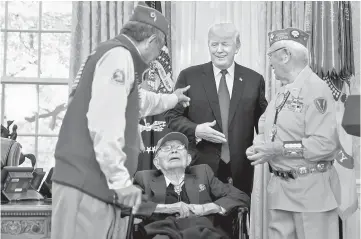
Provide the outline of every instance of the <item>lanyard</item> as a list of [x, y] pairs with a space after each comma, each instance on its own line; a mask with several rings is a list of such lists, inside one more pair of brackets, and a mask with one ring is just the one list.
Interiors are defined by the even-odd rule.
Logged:
[[[277, 132], [277, 128], [276, 125], [278, 117], [279, 112], [281, 111], [290, 95], [290, 91], [289, 91], [284, 95], [282, 92], [283, 97], [282, 101], [276, 106], [276, 111], [272, 128], [271, 133], [271, 140], [273, 143]], [[278, 97], [276, 100], [276, 104], [277, 102]]]

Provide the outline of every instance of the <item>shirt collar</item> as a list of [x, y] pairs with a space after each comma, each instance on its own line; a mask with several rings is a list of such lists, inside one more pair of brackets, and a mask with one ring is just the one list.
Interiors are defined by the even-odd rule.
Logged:
[[[234, 60], [232, 64], [227, 70], [229, 75], [230, 74], [231, 77], [234, 78], [234, 74], [235, 66]], [[212, 63], [214, 75], [217, 76], [219, 74], [220, 74], [221, 69], [220, 69], [217, 67]]]
[[131, 44], [133, 44], [133, 45], [137, 51], [140, 57], [142, 58], [142, 55], [136, 44], [135, 44], [133, 40], [126, 35], [124, 34], [122, 34], [124, 37], [128, 39]]
[[[164, 174], [165, 181], [166, 183], [166, 187], [168, 187], [171, 182]], [[183, 173], [183, 176], [181, 178], [181, 183], [184, 179], [185, 175]]]
[[290, 91], [293, 96], [297, 98], [302, 88], [305, 81], [305, 79], [309, 78], [309, 75], [313, 72], [311, 68], [307, 65], [297, 76], [295, 80], [292, 83], [285, 85], [285, 89]]

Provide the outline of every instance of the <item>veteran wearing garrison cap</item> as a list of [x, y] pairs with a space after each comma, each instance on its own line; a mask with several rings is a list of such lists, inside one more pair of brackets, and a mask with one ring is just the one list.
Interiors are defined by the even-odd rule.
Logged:
[[268, 162], [270, 171], [272, 175], [267, 188], [268, 193], [269, 222], [269, 239], [338, 239], [338, 216], [336, 210], [339, 200], [339, 182], [337, 174], [333, 166], [333, 156], [337, 147], [335, 107], [331, 91], [325, 82], [312, 72], [308, 64], [309, 53], [307, 49], [308, 34], [296, 28], [288, 28], [268, 33], [270, 45], [268, 52], [270, 63], [276, 78], [283, 83], [278, 94], [270, 103], [260, 120], [263, 130], [255, 137], [253, 145], [247, 149], [247, 154], [253, 165], [261, 164]]
[[62, 124], [55, 152], [55, 165], [53, 177], [52, 227], [51, 234], [51, 239], [88, 238], [86, 239], [125, 238], [125, 230], [120, 222], [120, 209], [114, 207], [114, 203], [130, 207], [136, 211], [141, 201], [141, 190], [133, 185], [132, 178], [137, 168], [140, 139], [138, 132], [139, 117], [160, 113], [175, 106], [179, 102], [187, 104], [190, 99], [182, 94], [187, 88], [178, 90], [169, 95], [160, 95], [137, 88], [142, 75], [148, 67], [148, 63], [156, 59], [165, 43], [165, 38], [168, 31], [168, 22], [162, 14], [141, 2], [135, 9], [129, 21], [123, 27], [119, 35], [112, 39], [102, 43], [91, 53], [80, 68], [71, 91], [68, 108]]

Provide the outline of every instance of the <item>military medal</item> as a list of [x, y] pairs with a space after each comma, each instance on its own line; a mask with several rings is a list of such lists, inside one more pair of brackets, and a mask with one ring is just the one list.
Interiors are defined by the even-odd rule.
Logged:
[[272, 141], [272, 138], [273, 140], [277, 132], [277, 128], [275, 124], [273, 124], [271, 131], [270, 137]]
[[298, 113], [302, 112], [303, 107], [303, 103], [301, 102], [300, 101], [298, 98], [294, 98], [296, 99], [293, 99], [292, 104], [292, 109], [293, 111]]

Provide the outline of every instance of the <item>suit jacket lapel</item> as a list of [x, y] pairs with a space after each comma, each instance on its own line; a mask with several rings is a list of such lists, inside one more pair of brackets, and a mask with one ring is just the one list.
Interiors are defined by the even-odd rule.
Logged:
[[[229, 117], [228, 121], [229, 125], [228, 124], [229, 128], [231, 124], [235, 114], [238, 104], [243, 96], [245, 94], [243, 94], [245, 83], [245, 79], [242, 75], [241, 68], [238, 64], [235, 63], [234, 83], [233, 84], [232, 95], [230, 105], [229, 113]], [[239, 79], [242, 78], [242, 81]]]
[[161, 175], [153, 179], [150, 185], [151, 187], [151, 189], [154, 193], [154, 201], [158, 203], [165, 203], [166, 189], [166, 184], [165, 180], [164, 175]]
[[186, 174], [185, 176], [185, 180], [184, 180], [186, 192], [191, 204], [199, 204], [199, 193], [198, 186], [196, 183], [197, 181], [195, 175], [191, 174]]
[[222, 129], [222, 123], [219, 105], [218, 95], [213, 71], [212, 63], [210, 62], [204, 66], [202, 78], [203, 87], [204, 87], [209, 103], [219, 127]]

